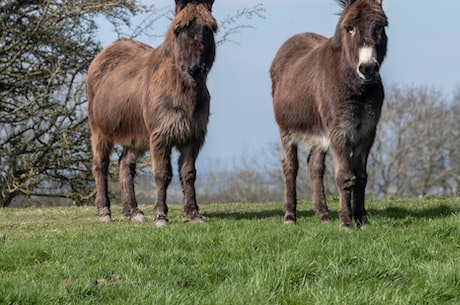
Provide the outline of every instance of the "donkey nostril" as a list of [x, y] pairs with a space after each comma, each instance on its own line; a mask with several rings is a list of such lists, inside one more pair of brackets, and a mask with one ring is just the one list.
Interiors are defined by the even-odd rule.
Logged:
[[206, 77], [206, 67], [194, 66], [188, 69], [188, 74], [196, 81], [201, 81], [205, 79]]
[[377, 64], [360, 64], [358, 68], [358, 71], [367, 78], [369, 78], [373, 76], [375, 74], [379, 72], [379, 65]]
[[192, 75], [195, 73], [196, 69], [196, 67], [192, 67], [188, 68], [188, 72], [191, 76]]
[[194, 67], [190, 67], [188, 70], [189, 75], [193, 77], [194, 78], [196, 78], [198, 75], [199, 77], [200, 71], [199, 67], [195, 66]]
[[368, 66], [366, 65], [361, 64], [360, 66], [359, 64], [358, 70], [359, 68], [359, 72], [360, 72], [364, 75], [368, 75], [369, 71]]

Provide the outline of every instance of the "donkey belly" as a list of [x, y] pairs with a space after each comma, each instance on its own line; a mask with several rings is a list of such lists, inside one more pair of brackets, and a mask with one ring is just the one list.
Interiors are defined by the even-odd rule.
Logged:
[[291, 132], [287, 134], [289, 141], [294, 144], [300, 145], [304, 145], [311, 149], [317, 149], [324, 152], [329, 149], [330, 141], [328, 134], [325, 132], [315, 133], [311, 133], [298, 131], [296, 132]]
[[98, 127], [102, 134], [113, 143], [122, 145], [126, 147], [130, 147], [140, 151], [148, 149], [149, 145], [149, 135], [141, 116], [135, 115], [131, 113], [117, 114], [112, 113], [112, 115], [96, 116], [99, 120], [97, 122]]

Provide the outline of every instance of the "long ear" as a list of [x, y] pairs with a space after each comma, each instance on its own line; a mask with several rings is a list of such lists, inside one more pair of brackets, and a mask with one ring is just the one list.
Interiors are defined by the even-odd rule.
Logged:
[[189, 3], [193, 1], [194, 0], [175, 0], [176, 6], [176, 10], [175, 8], [176, 14], [181, 10]]
[[382, 5], [383, 0], [376, 0], [377, 3], [381, 5]]
[[339, 4], [343, 9], [350, 5], [354, 2], [356, 1], [354, 0], [339, 0], [339, 2], [338, 0]]
[[205, 4], [209, 9], [211, 9], [214, 2], [214, 0], [201, 0], [203, 1], [199, 1]]

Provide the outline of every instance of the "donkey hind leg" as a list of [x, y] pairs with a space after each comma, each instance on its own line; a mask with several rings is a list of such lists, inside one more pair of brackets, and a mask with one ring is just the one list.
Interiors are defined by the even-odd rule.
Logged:
[[139, 208], [135, 197], [134, 184], [134, 180], [136, 173], [136, 164], [138, 153], [130, 148], [124, 148], [119, 160], [119, 166], [120, 170], [119, 174], [120, 178], [121, 192], [123, 207], [123, 213], [127, 216], [129, 216], [132, 222], [144, 222], [145, 218], [144, 214]]
[[113, 144], [107, 141], [97, 134], [93, 134], [91, 138], [92, 142], [93, 158], [93, 174], [95, 179], [96, 187], [96, 196], [95, 203], [98, 210], [98, 214], [100, 222], [111, 222], [111, 216], [110, 203], [108, 195], [108, 169], [110, 160], [109, 158], [110, 154]]
[[167, 225], [168, 221], [167, 212], [168, 214], [168, 209], [166, 203], [167, 189], [172, 179], [172, 168], [170, 158], [171, 148], [161, 148], [157, 149], [151, 149], [152, 164], [157, 195], [156, 203], [154, 208], [155, 218], [155, 226], [160, 227]]
[[199, 148], [195, 147], [195, 145], [187, 145], [187, 146], [179, 148], [180, 153], [179, 162], [179, 168], [180, 180], [182, 185], [184, 197], [184, 211], [189, 217], [192, 222], [204, 222], [203, 217], [199, 213], [199, 209], [196, 200], [195, 188], [196, 174], [195, 162], [198, 155]]
[[324, 190], [324, 186], [323, 179], [325, 171], [325, 160], [326, 152], [320, 150], [316, 148], [313, 148], [310, 153], [308, 159], [308, 166], [312, 189], [313, 195], [313, 200], [316, 213], [320, 221], [325, 223], [330, 222], [331, 218], [326, 202]]
[[283, 170], [285, 186], [285, 194], [283, 206], [284, 217], [283, 220], [285, 224], [296, 224], [296, 208], [297, 202], [296, 183], [296, 179], [298, 171], [299, 166], [298, 157], [298, 146], [282, 139], [282, 147], [284, 156], [283, 163]]
[[356, 182], [353, 188], [352, 195], [352, 205], [353, 217], [355, 221], [358, 228], [366, 227], [366, 226], [370, 225], [365, 208], [365, 190], [367, 183], [367, 173], [366, 168], [367, 164], [368, 150], [359, 154], [353, 157], [353, 169], [356, 176]]

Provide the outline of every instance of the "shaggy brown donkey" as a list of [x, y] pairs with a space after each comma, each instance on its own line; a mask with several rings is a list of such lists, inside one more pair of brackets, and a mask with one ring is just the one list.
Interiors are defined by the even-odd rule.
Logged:
[[297, 34], [285, 42], [279, 50], [272, 64], [271, 69], [273, 103], [276, 121], [280, 131], [282, 149], [284, 154], [283, 171], [285, 180], [284, 223], [296, 223], [296, 178], [298, 170], [297, 145], [306, 144], [311, 150], [308, 159], [309, 174], [312, 185], [314, 206], [319, 219], [325, 222], [330, 221], [330, 215], [325, 198], [323, 180], [325, 169], [324, 161], [327, 150], [331, 147], [335, 163], [335, 181], [340, 195], [340, 224], [345, 227], [351, 227], [353, 217], [358, 227], [368, 225], [364, 202], [367, 179], [366, 167], [369, 152], [373, 143], [384, 97], [384, 91], [379, 70], [386, 54], [387, 38], [385, 31], [387, 19], [383, 10], [381, 0], [343, 0], [339, 2], [343, 9], [334, 36], [328, 39], [320, 35], [312, 33]]
[[134, 180], [137, 159], [145, 150], [150, 149], [154, 177], [157, 189], [157, 196], [155, 208], [155, 222], [158, 227], [167, 224], [166, 191], [172, 177], [170, 155], [174, 147], [180, 151], [179, 169], [184, 195], [184, 210], [192, 221], [202, 221], [196, 201], [194, 184], [196, 177], [195, 161], [205, 139], [209, 114], [210, 97], [206, 84], [206, 78], [213, 64], [215, 56], [215, 47], [214, 34], [217, 28], [217, 23], [211, 13], [213, 0], [176, 0], [176, 13], [166, 34], [165, 41], [155, 49], [137, 41], [125, 39], [118, 40], [98, 54], [89, 67], [87, 82], [87, 89], [89, 105], [89, 122], [92, 135], [93, 167], [97, 190], [96, 201], [99, 217], [102, 222], [111, 222], [111, 215], [107, 184], [109, 157], [114, 144], [122, 144], [123, 151], [119, 161], [123, 208], [124, 212], [134, 222], [143, 222], [145, 218], [135, 199]]

